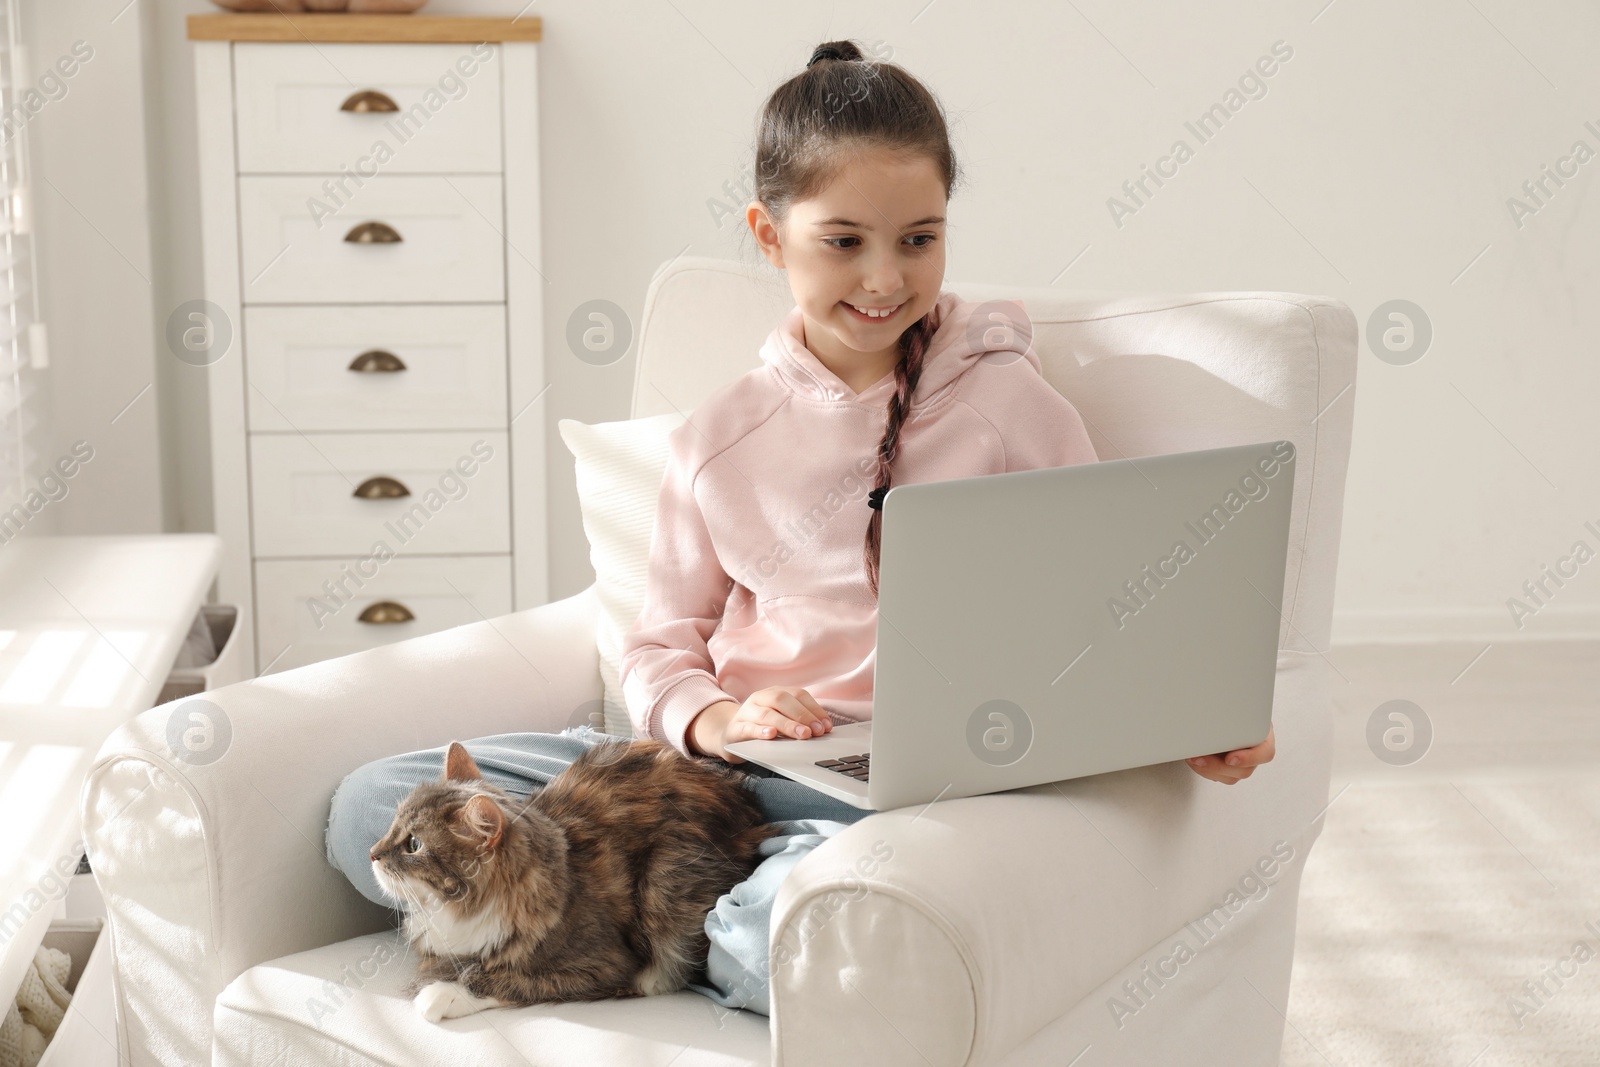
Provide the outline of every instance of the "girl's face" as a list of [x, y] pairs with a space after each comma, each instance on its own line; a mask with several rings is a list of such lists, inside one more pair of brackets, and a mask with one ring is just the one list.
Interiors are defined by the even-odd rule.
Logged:
[[[782, 227], [776, 226], [759, 200], [747, 208], [747, 220], [770, 263], [787, 272], [791, 291], [803, 314], [806, 345], [832, 371], [858, 392], [890, 372], [899, 358], [898, 337], [933, 307], [940, 293], [945, 269], [945, 189], [934, 162], [923, 156], [903, 156], [877, 148], [854, 155], [839, 170], [833, 181], [816, 196], [794, 203]], [[889, 313], [869, 318], [856, 308]]]

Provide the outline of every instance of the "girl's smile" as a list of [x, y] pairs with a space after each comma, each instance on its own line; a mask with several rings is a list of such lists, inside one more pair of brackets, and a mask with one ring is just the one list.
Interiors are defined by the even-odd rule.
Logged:
[[[901, 309], [905, 306], [903, 302], [899, 304], [883, 306], [865, 305], [856, 305], [841, 301], [841, 306], [846, 309], [848, 315], [863, 323], [872, 324], [881, 324], [891, 322], [898, 322], [898, 316]], [[868, 315], [862, 308], [870, 309], [873, 313]]]

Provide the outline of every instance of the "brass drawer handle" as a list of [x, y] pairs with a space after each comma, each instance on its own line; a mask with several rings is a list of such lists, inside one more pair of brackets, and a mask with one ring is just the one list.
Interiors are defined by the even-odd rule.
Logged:
[[379, 601], [370, 605], [359, 614], [358, 621], [369, 624], [393, 624], [413, 621], [415, 617], [412, 612], [403, 605], [392, 601]]
[[340, 111], [361, 113], [378, 112], [395, 112], [400, 109], [392, 98], [381, 92], [374, 90], [362, 90], [351, 95], [341, 104]]
[[354, 490], [352, 496], [363, 499], [385, 499], [405, 497], [410, 495], [409, 489], [399, 481], [389, 476], [375, 476], [366, 480]]
[[378, 244], [399, 243], [404, 240], [394, 228], [380, 221], [368, 221], [355, 226], [342, 239], [347, 242], [362, 244]]
[[407, 370], [406, 364], [398, 357], [387, 350], [375, 349], [361, 353], [348, 365], [349, 371], [390, 373]]

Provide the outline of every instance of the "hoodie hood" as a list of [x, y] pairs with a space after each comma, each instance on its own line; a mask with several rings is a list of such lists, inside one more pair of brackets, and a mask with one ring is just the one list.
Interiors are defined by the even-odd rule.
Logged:
[[[1043, 369], [1031, 345], [1032, 325], [1019, 300], [966, 301], [953, 291], [944, 290], [930, 311], [937, 324], [910, 407], [913, 412], [939, 397], [980, 360], [1006, 364], [1020, 358], [1029, 361], [1037, 373]], [[893, 372], [856, 394], [805, 345], [803, 315], [798, 305], [791, 309], [762, 346], [759, 354], [785, 388], [796, 395], [815, 400], [851, 402], [881, 407], [887, 404], [896, 387]]]

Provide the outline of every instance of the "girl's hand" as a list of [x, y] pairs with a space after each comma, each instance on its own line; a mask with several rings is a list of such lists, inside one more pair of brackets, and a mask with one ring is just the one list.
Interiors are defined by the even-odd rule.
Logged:
[[828, 714], [804, 688], [777, 686], [756, 691], [739, 706], [725, 700], [702, 711], [691, 724], [691, 747], [704, 754], [717, 756], [730, 763], [745, 762], [742, 758], [727, 752], [725, 745], [744, 740], [771, 740], [780, 736], [803, 739], [831, 732], [832, 724]]
[[1269, 730], [1265, 739], [1256, 746], [1213, 755], [1194, 757], [1186, 761], [1193, 771], [1204, 778], [1231, 785], [1250, 776], [1257, 766], [1273, 759], [1275, 754], [1274, 731], [1269, 724]]

